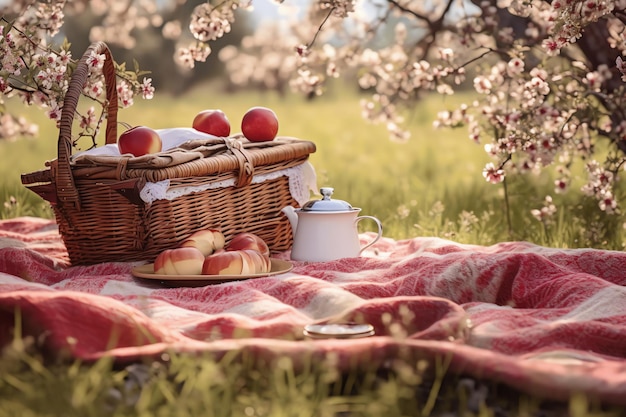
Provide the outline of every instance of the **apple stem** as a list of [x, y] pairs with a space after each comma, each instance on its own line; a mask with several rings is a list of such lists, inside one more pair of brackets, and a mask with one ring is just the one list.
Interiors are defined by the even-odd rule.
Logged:
[[131, 125], [127, 123], [122, 121], [118, 121], [118, 123], [125, 127], [127, 130], [131, 128], [133, 127]]

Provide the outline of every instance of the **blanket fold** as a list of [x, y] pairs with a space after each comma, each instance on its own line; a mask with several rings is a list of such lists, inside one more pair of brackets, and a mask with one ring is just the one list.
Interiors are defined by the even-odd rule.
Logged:
[[[462, 244], [436, 238], [382, 239], [361, 257], [322, 263], [295, 262], [291, 272], [274, 276], [189, 288], [170, 288], [153, 281], [132, 277], [130, 263], [112, 263], [72, 267], [53, 221], [26, 217], [0, 221], [0, 344], [11, 342], [15, 323], [22, 323], [22, 334], [36, 337], [50, 353], [91, 361], [110, 354], [122, 362], [148, 356], [157, 356], [166, 351], [226, 353], [235, 349], [270, 358], [288, 354], [295, 360], [309, 354], [324, 360], [331, 354], [340, 366], [369, 366], [400, 355], [411, 359], [443, 357], [450, 359], [450, 370], [502, 382], [529, 393], [561, 399], [580, 392], [603, 401], [626, 405], [626, 253], [588, 249], [553, 249], [522, 242], [506, 242], [488, 247]], [[376, 336], [360, 339], [307, 339], [301, 330], [309, 323], [365, 322], [374, 326]], [[370, 241], [371, 233], [363, 233], [361, 240]], [[288, 260], [288, 252], [278, 256]]]

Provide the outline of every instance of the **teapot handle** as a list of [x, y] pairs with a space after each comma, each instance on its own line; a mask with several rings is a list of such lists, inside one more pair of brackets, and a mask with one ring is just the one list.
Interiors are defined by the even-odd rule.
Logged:
[[371, 216], [360, 216], [355, 219], [355, 225], [360, 221], [364, 219], [368, 219], [373, 220], [376, 224], [378, 229], [377, 236], [370, 242], [369, 242], [359, 250], [359, 256], [363, 251], [371, 246], [379, 240], [382, 236], [383, 231], [381, 221], [375, 217]]

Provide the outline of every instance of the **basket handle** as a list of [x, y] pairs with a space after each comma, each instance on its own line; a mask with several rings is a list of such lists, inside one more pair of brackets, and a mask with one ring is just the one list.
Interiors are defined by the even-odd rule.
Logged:
[[77, 210], [80, 210], [80, 201], [70, 166], [70, 157], [72, 153], [72, 127], [75, 112], [84, 87], [87, 81], [89, 74], [88, 60], [92, 52], [106, 55], [103, 70], [106, 89], [106, 100], [105, 104], [107, 114], [105, 139], [107, 144], [117, 143], [117, 118], [118, 104], [115, 68], [111, 52], [105, 42], [95, 42], [90, 45], [79, 61], [72, 75], [64, 101], [60, 122], [58, 144], [58, 165], [55, 176], [58, 202], [62, 204], [73, 204]]

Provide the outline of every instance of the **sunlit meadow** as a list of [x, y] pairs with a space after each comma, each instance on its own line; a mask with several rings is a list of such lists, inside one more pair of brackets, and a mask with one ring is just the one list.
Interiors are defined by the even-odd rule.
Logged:
[[[577, 247], [586, 246], [616, 249], [623, 249], [622, 217], [618, 215], [606, 216], [597, 209], [597, 202], [584, 199], [581, 193], [555, 194], [553, 178], [547, 170], [541, 177], [530, 174], [509, 177], [505, 184], [491, 185], [482, 178], [481, 169], [489, 160], [482, 147], [469, 140], [466, 129], [434, 129], [432, 124], [437, 112], [471, 97], [461, 96], [427, 98], [405, 116], [410, 122], [412, 139], [404, 144], [390, 142], [384, 126], [371, 125], [361, 119], [358, 94], [338, 84], [320, 98], [308, 101], [299, 96], [281, 96], [258, 93], [227, 94], [217, 85], [204, 85], [181, 97], [157, 96], [151, 101], [141, 101], [128, 109], [120, 110], [119, 119], [131, 125], [143, 124], [156, 128], [189, 126], [196, 112], [205, 108], [221, 108], [229, 117], [234, 131], [238, 131], [241, 118], [249, 106], [262, 105], [274, 108], [280, 119], [279, 134], [314, 141], [318, 150], [310, 159], [317, 171], [319, 186], [335, 187], [334, 198], [345, 200], [382, 220], [385, 236], [399, 239], [417, 236], [437, 236], [463, 242], [487, 245], [506, 240], [524, 240], [555, 247]], [[0, 144], [0, 151], [4, 162], [0, 167], [0, 177], [5, 186], [0, 189], [0, 198], [4, 199], [3, 217], [22, 215], [52, 216], [42, 200], [21, 187], [19, 173], [42, 169], [45, 160], [56, 158], [57, 130], [42, 112], [28, 108], [28, 115], [41, 123], [39, 137]], [[542, 209], [546, 195], [550, 195], [557, 209], [555, 214], [541, 222], [531, 215], [531, 210]], [[580, 185], [585, 178], [578, 176]]]

